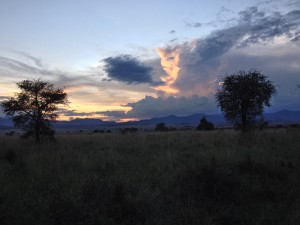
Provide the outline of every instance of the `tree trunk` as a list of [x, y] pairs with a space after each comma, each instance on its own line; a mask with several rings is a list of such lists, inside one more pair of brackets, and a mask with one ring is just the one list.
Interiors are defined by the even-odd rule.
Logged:
[[36, 140], [37, 143], [40, 143], [40, 135], [39, 131], [36, 130], [35, 132]]
[[242, 113], [241, 118], [241, 122], [242, 132], [246, 132], [247, 128], [247, 118], [246, 113]]

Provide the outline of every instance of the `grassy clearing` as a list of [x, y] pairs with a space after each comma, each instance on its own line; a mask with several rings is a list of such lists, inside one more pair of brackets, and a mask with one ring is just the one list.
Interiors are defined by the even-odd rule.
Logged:
[[68, 225], [119, 224], [225, 224], [270, 224], [281, 225], [290, 224], [295, 225], [300, 224], [300, 129], [281, 129], [254, 132], [245, 136], [236, 131], [218, 131], [204, 132], [188, 131], [140, 133], [123, 135], [119, 134], [89, 134], [58, 136], [56, 142], [45, 143], [40, 145], [22, 140], [16, 137], [0, 136], [0, 217], [1, 225], [64, 224]]

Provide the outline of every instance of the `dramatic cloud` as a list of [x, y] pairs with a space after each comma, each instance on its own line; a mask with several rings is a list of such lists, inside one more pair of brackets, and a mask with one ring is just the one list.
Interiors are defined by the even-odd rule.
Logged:
[[[187, 115], [198, 112], [213, 113], [217, 111], [214, 95], [221, 77], [241, 69], [246, 70], [253, 68], [260, 70], [272, 80], [276, 86], [278, 93], [272, 100], [273, 109], [300, 109], [300, 88], [295, 88], [300, 82], [299, 76], [300, 72], [300, 10], [295, 10], [300, 6], [295, 0], [292, 11], [271, 12], [272, 8], [267, 11], [260, 10], [256, 7], [251, 7], [239, 13], [235, 18], [221, 18], [233, 15], [233, 11], [223, 7], [218, 15], [217, 29], [204, 37], [188, 41], [180, 42], [180, 38], [175, 37], [175, 30], [169, 31], [169, 37], [173, 38], [167, 46], [155, 49], [159, 57], [155, 58], [139, 54], [143, 61], [130, 55], [122, 55], [106, 58], [99, 63], [104, 65], [103, 71], [99, 71], [102, 65], [77, 72], [56, 70], [47, 67], [40, 58], [21, 52], [15, 51], [16, 57], [6, 56], [0, 56], [0, 69], [3, 77], [0, 95], [4, 96], [15, 91], [15, 81], [25, 78], [39, 78], [48, 80], [58, 86], [65, 88], [72, 104], [70, 109], [62, 110], [61, 114], [67, 117], [96, 117], [107, 120], [113, 119], [118, 120], [125, 119], [157, 117], [173, 114], [178, 115]], [[191, 27], [212, 26], [207, 23], [185, 22], [185, 25]], [[105, 75], [99, 78], [98, 74], [104, 71]], [[7, 88], [9, 81], [12, 88]], [[157, 97], [153, 97], [157, 91]], [[140, 96], [146, 96], [143, 100]]]
[[[161, 64], [166, 73], [160, 78], [166, 83], [156, 88], [171, 94], [175, 94], [187, 96], [196, 95], [202, 95], [206, 96], [213, 93], [217, 87], [218, 79], [228, 71], [232, 64], [237, 64], [224, 56], [233, 51], [240, 51], [239, 58], [247, 55], [243, 50], [259, 45], [262, 49], [266, 46], [276, 46], [280, 42], [279, 38], [284, 39], [285, 44], [299, 46], [300, 26], [300, 10], [293, 10], [285, 14], [277, 12], [267, 14], [256, 7], [251, 7], [246, 10], [239, 13], [239, 17], [233, 19], [235, 25], [214, 31], [206, 37], [192, 41], [156, 49], [161, 59]], [[261, 58], [263, 63], [268, 57], [272, 57], [272, 53]], [[262, 65], [257, 69], [264, 69], [267, 65]], [[251, 61], [248, 61], [248, 65], [251, 66]], [[283, 62], [286, 62], [282, 57]], [[240, 66], [239, 69], [244, 69]]]
[[126, 115], [125, 111], [120, 110], [110, 111], [112, 110], [108, 110], [106, 111], [101, 111], [95, 112], [95, 114], [99, 114], [110, 118], [125, 118], [126, 116]]
[[96, 117], [100, 118], [104, 120], [110, 120], [119, 121], [125, 118], [127, 118], [126, 112], [122, 110], [110, 110], [104, 111], [86, 112], [79, 112], [76, 110], [70, 110], [62, 108], [61, 107], [58, 111], [59, 114], [69, 118], [85, 118]]
[[128, 84], [132, 84], [147, 83], [154, 85], [158, 82], [154, 82], [152, 78], [152, 74], [153, 70], [151, 67], [144, 64], [136, 58], [133, 57], [129, 55], [118, 55], [120, 56], [106, 58], [102, 61], [105, 63], [104, 68], [104, 70], [110, 79], [119, 81], [124, 82]]
[[[109, 108], [117, 111], [127, 110], [130, 108], [122, 106], [125, 103], [138, 100], [142, 96], [154, 94], [153, 84], [149, 85], [149, 83], [141, 83], [138, 85], [125, 85], [121, 82], [102, 82], [98, 75], [99, 73], [99, 67], [90, 67], [85, 70], [79, 71], [65, 71], [49, 68], [47, 68], [41, 59], [29, 55], [23, 52], [13, 51], [10, 57], [0, 56], [0, 71], [2, 76], [1, 78], [0, 95], [4, 97], [7, 95], [13, 95], [14, 93], [19, 91], [15, 84], [23, 79], [41, 79], [53, 83], [55, 86], [63, 88], [67, 92], [70, 103], [70, 108], [60, 112], [64, 119], [67, 117], [100, 117], [106, 119], [121, 117], [120, 112], [111, 111], [107, 111]], [[153, 73], [153, 80], [160, 80], [158, 74], [162, 72], [162, 70], [158, 59], [149, 59], [145, 62], [157, 73]]]
[[170, 93], [175, 93], [179, 90], [176, 89], [171, 87], [172, 85], [178, 77], [179, 71], [180, 73], [179, 63], [180, 57], [179, 59], [180, 53], [176, 51], [178, 49], [164, 49], [158, 48], [157, 51], [161, 59], [161, 65], [167, 74], [169, 76], [163, 77], [160, 79], [165, 82], [163, 86], [161, 86], [157, 87], [157, 90], [161, 90]]
[[86, 117], [91, 116], [95, 113], [85, 112], [78, 112], [75, 110], [70, 110], [62, 108], [61, 107], [58, 111], [59, 114], [69, 117]]
[[206, 97], [192, 96], [188, 98], [187, 97], [165, 96], [160, 96], [156, 97], [146, 96], [145, 98], [139, 101], [132, 103], [128, 103], [126, 106], [133, 108], [127, 112], [126, 116], [133, 118], [145, 118], [158, 117], [165, 116], [173, 114], [180, 115], [189, 115], [193, 113], [206, 112], [214, 112], [216, 111], [214, 99], [212, 96]]

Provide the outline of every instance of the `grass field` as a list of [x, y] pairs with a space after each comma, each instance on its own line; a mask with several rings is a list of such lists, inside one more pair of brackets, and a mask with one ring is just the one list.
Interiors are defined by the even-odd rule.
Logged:
[[0, 136], [0, 225], [94, 225], [98, 224], [113, 225], [129, 225], [140, 224], [163, 225], [174, 224], [235, 225], [289, 225], [300, 225], [300, 129], [283, 129], [256, 131], [245, 135], [233, 130], [219, 130], [207, 132], [194, 131], [150, 132], [123, 135], [111, 133], [105, 134], [83, 134], [56, 136], [56, 142], [37, 144], [14, 137]]

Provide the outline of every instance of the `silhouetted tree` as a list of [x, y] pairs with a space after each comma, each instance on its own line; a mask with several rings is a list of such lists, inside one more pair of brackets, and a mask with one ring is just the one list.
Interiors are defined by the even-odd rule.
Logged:
[[128, 128], [121, 128], [120, 130], [122, 134], [133, 133], [137, 133], [138, 132], [138, 128], [132, 127]]
[[15, 97], [12, 97], [7, 100], [5, 100], [0, 104], [3, 108], [6, 115], [11, 117], [16, 127], [21, 127], [25, 132], [22, 136], [26, 138], [35, 135], [36, 142], [40, 142], [40, 135], [47, 135], [54, 136], [54, 131], [51, 127], [51, 122], [56, 120], [58, 118], [58, 114], [54, 112], [57, 110], [57, 105], [61, 104], [68, 105], [67, 95], [62, 89], [58, 88], [54, 88], [53, 84], [47, 83], [49, 82], [44, 82], [38, 79], [39, 80], [25, 80], [16, 84], [20, 90], [21, 88], [21, 92], [17, 93]]
[[205, 115], [200, 121], [200, 123], [197, 127], [196, 129], [199, 130], [214, 130], [214, 127], [213, 123], [207, 121], [207, 118], [206, 120]]
[[254, 69], [252, 69], [247, 72], [241, 70], [236, 73], [237, 74], [227, 75], [223, 80], [222, 90], [217, 91], [216, 98], [218, 105], [224, 113], [226, 119], [231, 122], [235, 122], [236, 124], [240, 124], [243, 131], [246, 131], [251, 123], [258, 117], [262, 117], [263, 111], [264, 106], [270, 106], [270, 99], [276, 92], [275, 86], [273, 85], [271, 81], [267, 80], [267, 77]]
[[156, 123], [155, 131], [168, 131], [168, 127], [164, 124], [166, 123], [158, 123], [157, 125]]

